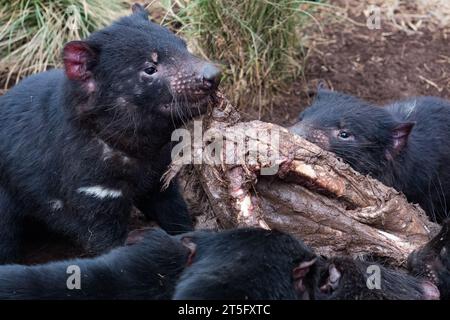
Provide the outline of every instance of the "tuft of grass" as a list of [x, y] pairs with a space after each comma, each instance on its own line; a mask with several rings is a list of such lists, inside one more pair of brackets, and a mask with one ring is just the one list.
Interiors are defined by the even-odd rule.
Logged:
[[256, 107], [260, 116], [271, 107], [278, 94], [285, 92], [292, 80], [300, 75], [303, 69], [303, 60], [305, 52], [302, 41], [301, 30], [306, 24], [314, 20], [312, 13], [320, 2], [316, 1], [291, 0], [161, 0], [165, 13], [162, 23], [173, 27], [186, 38], [196, 53], [223, 64], [224, 72], [223, 86], [229, 97], [242, 109]]
[[42, 71], [48, 68], [60, 66], [61, 60], [61, 53], [64, 43], [71, 40], [83, 38], [95, 30], [106, 25], [116, 18], [124, 14], [129, 6], [125, 4], [123, 0], [0, 0], [0, 72], [8, 74], [4, 86], [8, 86], [13, 78], [18, 80], [29, 74]]

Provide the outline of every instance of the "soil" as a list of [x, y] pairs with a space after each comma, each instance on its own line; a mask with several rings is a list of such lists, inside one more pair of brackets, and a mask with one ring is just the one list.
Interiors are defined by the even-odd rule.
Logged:
[[[370, 30], [366, 25], [366, 18], [361, 12], [357, 15], [353, 12], [349, 12], [349, 18], [354, 21], [336, 22], [324, 25], [322, 34], [316, 33], [317, 41], [313, 39], [310, 51], [305, 62], [304, 76], [293, 83], [292, 89], [273, 108], [272, 114], [265, 115], [262, 120], [284, 125], [288, 125], [294, 122], [300, 112], [311, 103], [319, 80], [323, 80], [334, 90], [345, 92], [378, 104], [383, 104], [389, 101], [419, 95], [431, 95], [450, 99], [450, 29], [440, 28], [423, 28], [418, 32], [401, 30], [387, 21], [381, 21], [381, 29]], [[255, 115], [249, 114], [245, 118], [251, 118]]]
[[[305, 61], [304, 76], [293, 82], [290, 92], [284, 92], [270, 114], [263, 116], [261, 120], [284, 125], [291, 125], [303, 109], [311, 103], [319, 80], [324, 80], [332, 89], [356, 95], [375, 103], [382, 104], [400, 98], [418, 95], [432, 95], [450, 99], [450, 47], [449, 43], [450, 29], [431, 27], [423, 27], [417, 32], [402, 30], [386, 20], [382, 20], [381, 29], [370, 30], [365, 24], [366, 19], [361, 10], [349, 10], [348, 17], [352, 20], [336, 21], [322, 25], [322, 32], [313, 31], [310, 37], [309, 53]], [[26, 246], [27, 257], [24, 263], [32, 263], [83, 255], [82, 251], [62, 239], [51, 237], [43, 240], [42, 234], [31, 233]], [[132, 226], [136, 228], [148, 225], [141, 216], [135, 214]], [[244, 120], [258, 118], [256, 113], [249, 112], [243, 115]], [[355, 0], [348, 0], [344, 3], [356, 4], [360, 3]], [[337, 1], [340, 6], [345, 1]]]

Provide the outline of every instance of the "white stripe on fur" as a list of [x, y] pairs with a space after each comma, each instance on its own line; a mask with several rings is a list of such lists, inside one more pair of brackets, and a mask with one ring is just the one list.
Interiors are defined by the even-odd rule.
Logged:
[[105, 188], [99, 185], [96, 186], [84, 187], [77, 188], [79, 189], [76, 190], [80, 193], [83, 193], [90, 196], [93, 196], [100, 199], [109, 198], [118, 198], [122, 196], [123, 195], [121, 190], [118, 190]]

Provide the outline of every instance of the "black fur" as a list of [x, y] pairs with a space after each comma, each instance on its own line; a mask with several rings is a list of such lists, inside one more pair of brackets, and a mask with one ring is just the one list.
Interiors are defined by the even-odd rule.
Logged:
[[[218, 233], [201, 231], [171, 237], [161, 230], [148, 231], [141, 241], [129, 246], [117, 248], [108, 253], [96, 258], [79, 259], [34, 266], [8, 265], [0, 267], [0, 299], [169, 299], [173, 297], [177, 299], [283, 299], [314, 298], [316, 271], [314, 263], [303, 269], [299, 278], [295, 276], [297, 267], [305, 262], [314, 262], [315, 256], [304, 244], [290, 236], [280, 232], [257, 229], [237, 229]], [[81, 276], [81, 289], [68, 289], [66, 284], [68, 279], [67, 268], [74, 265], [80, 266]]]
[[440, 292], [442, 300], [450, 300], [450, 219], [447, 219], [443, 224], [441, 231], [428, 243], [418, 250], [411, 253], [408, 259], [408, 268], [411, 274], [420, 277], [426, 278], [436, 284]]
[[174, 185], [160, 193], [160, 178], [170, 162], [170, 139], [172, 131], [194, 115], [204, 112], [207, 101], [218, 85], [220, 73], [214, 66], [191, 55], [186, 48], [185, 42], [164, 28], [148, 21], [147, 13], [139, 6], [135, 6], [133, 15], [121, 19], [106, 28], [94, 33], [86, 40], [69, 42], [64, 49], [64, 70], [53, 70], [28, 77], [0, 98], [0, 264], [17, 260], [24, 216], [31, 216], [43, 222], [53, 230], [79, 242], [88, 252], [97, 254], [123, 243], [132, 206], [136, 206], [147, 216], [155, 219], [163, 228], [172, 233], [192, 231], [192, 223], [183, 200]]
[[[156, 229], [147, 233], [142, 241], [133, 245], [117, 248], [106, 254], [95, 258], [78, 259], [33, 266], [11, 265], [0, 266], [0, 299], [170, 299], [179, 276], [182, 272], [188, 260], [189, 250], [178, 241], [161, 230]], [[80, 267], [81, 283], [81, 289], [68, 289], [67, 280], [71, 274], [67, 272], [69, 266], [76, 266]]]
[[304, 269], [305, 274], [300, 283], [293, 278], [293, 270], [304, 262], [315, 262], [315, 254], [301, 242], [286, 234], [276, 231], [269, 231], [261, 229], [238, 229], [218, 233], [204, 232], [196, 232], [191, 235], [187, 234], [197, 246], [192, 266], [186, 269], [175, 289], [174, 299], [224, 299], [257, 300], [304, 299], [314, 299], [314, 292], [316, 277], [316, 268], [314, 264]]
[[[404, 272], [393, 270], [372, 262], [354, 260], [349, 257], [334, 257], [321, 264], [319, 287], [321, 292], [317, 294], [318, 299], [329, 300], [415, 300], [438, 299], [439, 295], [438, 290], [431, 283], [423, 281]], [[380, 271], [380, 289], [375, 287], [369, 288], [367, 281], [369, 276], [373, 275], [373, 270], [368, 270], [369, 265], [376, 265]], [[330, 278], [330, 274], [337, 271], [340, 278]]]
[[450, 153], [450, 102], [432, 97], [418, 97], [401, 101], [382, 107], [375, 106], [352, 96], [324, 89], [320, 89], [314, 103], [301, 114], [298, 123], [291, 127], [292, 131], [298, 134], [341, 157], [355, 169], [364, 174], [370, 174], [382, 182], [404, 193], [410, 201], [420, 204], [431, 218], [439, 222], [448, 215], [450, 208]]

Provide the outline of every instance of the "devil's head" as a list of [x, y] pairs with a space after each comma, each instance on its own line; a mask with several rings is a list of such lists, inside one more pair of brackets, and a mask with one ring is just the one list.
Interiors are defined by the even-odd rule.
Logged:
[[63, 51], [64, 67], [67, 79], [69, 105], [71, 114], [79, 119], [81, 124], [88, 125], [96, 132], [100, 133], [108, 126], [110, 132], [119, 132], [125, 136], [127, 132], [153, 134], [157, 132], [172, 130], [188, 119], [205, 111], [208, 100], [217, 88], [220, 80], [220, 71], [212, 64], [196, 57], [189, 52], [184, 41], [165, 28], [149, 21], [147, 11], [139, 5], [135, 4], [131, 15], [120, 19], [110, 26], [96, 32], [83, 41], [73, 41], [66, 44]]
[[376, 106], [352, 96], [322, 88], [319, 88], [315, 101], [312, 105], [300, 114], [299, 121], [290, 128], [291, 131], [318, 145], [322, 148], [330, 151], [341, 157], [356, 170], [364, 174], [371, 174], [377, 178], [385, 172], [386, 165], [396, 159], [406, 148], [410, 133], [415, 123], [397, 121], [386, 109]]

